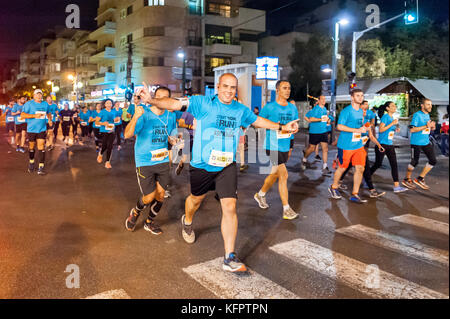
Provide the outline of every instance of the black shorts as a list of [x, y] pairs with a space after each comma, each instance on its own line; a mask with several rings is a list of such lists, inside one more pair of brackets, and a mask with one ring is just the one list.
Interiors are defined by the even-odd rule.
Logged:
[[290, 149], [293, 149], [294, 147], [294, 139], [291, 139], [290, 144]]
[[25, 131], [26, 133], [27, 127], [27, 123], [22, 123], [20, 124], [16, 124], [16, 133], [22, 133], [20, 132]]
[[316, 134], [311, 134], [310, 132], [309, 137], [309, 144], [312, 145], [317, 145], [320, 143], [328, 143], [328, 133]]
[[158, 182], [160, 186], [164, 189], [166, 189], [169, 182], [170, 176], [170, 172], [169, 163], [163, 163], [155, 165], [149, 166], [145, 166], [136, 168], [136, 172], [139, 186], [143, 197], [152, 193], [156, 190], [156, 183]]
[[42, 131], [44, 132], [37, 133], [33, 133], [27, 132], [27, 137], [30, 142], [34, 142], [38, 139], [46, 139], [46, 131]]
[[10, 123], [6, 123], [6, 131], [8, 132], [13, 131], [14, 133], [15, 129], [15, 123], [13, 122], [8, 122]]
[[201, 196], [205, 194], [209, 191], [216, 191], [220, 199], [225, 198], [237, 198], [237, 170], [236, 161], [218, 172], [209, 172], [203, 169], [199, 169], [192, 166], [190, 168], [190, 175], [191, 193], [195, 196]]
[[266, 150], [266, 155], [269, 156], [271, 164], [275, 166], [281, 165], [287, 163], [287, 162], [289, 158], [289, 152], [282, 152], [271, 150]]
[[55, 124], [53, 121], [51, 127], [47, 122], [46, 127], [47, 125], [47, 130], [53, 130], [55, 128]]

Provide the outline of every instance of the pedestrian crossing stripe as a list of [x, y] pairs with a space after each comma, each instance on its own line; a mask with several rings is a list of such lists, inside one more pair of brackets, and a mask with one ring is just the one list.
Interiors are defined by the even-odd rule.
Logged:
[[398, 222], [423, 228], [429, 230], [447, 235], [449, 235], [449, 224], [431, 219], [418, 216], [409, 214], [405, 214], [400, 216], [392, 217], [390, 219]]
[[296, 239], [291, 241], [270, 247], [271, 250], [280, 255], [286, 257], [292, 261], [313, 270], [363, 293], [371, 297], [378, 298], [407, 299], [447, 299], [448, 296], [394, 275], [379, 269], [376, 265], [369, 265], [323, 247], [302, 239]]
[[249, 275], [239, 275], [224, 271], [221, 266], [224, 258], [220, 257], [215, 259], [202, 263], [183, 268], [183, 271], [219, 298], [224, 299], [300, 299], [297, 295], [282, 287], [249, 268]]
[[443, 267], [449, 267], [449, 255], [448, 251], [443, 250], [431, 247], [421, 243], [395, 235], [391, 234], [362, 225], [354, 225], [336, 230], [336, 232], [368, 243], [372, 245], [403, 254], [409, 257], [415, 258], [429, 263]]
[[449, 215], [449, 209], [448, 207], [441, 206], [439, 207], [434, 208], [430, 209], [429, 210], [429, 211], [437, 213], [444, 215]]

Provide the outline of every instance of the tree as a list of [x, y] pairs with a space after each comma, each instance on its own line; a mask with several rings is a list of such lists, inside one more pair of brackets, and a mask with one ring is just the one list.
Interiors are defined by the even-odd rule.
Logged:
[[359, 78], [370, 77], [379, 77], [384, 75], [386, 71], [386, 53], [384, 47], [379, 39], [369, 39], [367, 40], [362, 40], [358, 41], [357, 54], [356, 73]]

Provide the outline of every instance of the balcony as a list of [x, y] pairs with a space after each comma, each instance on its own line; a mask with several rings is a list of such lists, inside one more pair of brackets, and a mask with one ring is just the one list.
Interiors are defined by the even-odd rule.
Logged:
[[98, 85], [102, 85], [111, 84], [116, 82], [116, 73], [108, 72], [104, 72], [106, 73], [98, 73], [91, 77], [89, 81], [89, 85], [94, 86]]
[[116, 32], [116, 23], [111, 21], [105, 21], [105, 23], [97, 28], [97, 29], [90, 34], [89, 37], [90, 40], [94, 40], [99, 38], [104, 35], [114, 35]]
[[107, 46], [99, 50], [90, 57], [90, 62], [93, 63], [97, 63], [105, 59], [115, 59], [116, 55], [116, 48], [115, 48]]
[[78, 63], [77, 63], [76, 66], [77, 73], [78, 72], [96, 72], [97, 70], [97, 64]]
[[212, 55], [233, 56], [237, 56], [242, 55], [242, 48], [238, 39], [233, 38], [231, 41], [227, 41], [210, 38], [206, 40], [205, 55]]
[[202, 47], [203, 42], [201, 37], [187, 37], [186, 40], [186, 45], [189, 47]]

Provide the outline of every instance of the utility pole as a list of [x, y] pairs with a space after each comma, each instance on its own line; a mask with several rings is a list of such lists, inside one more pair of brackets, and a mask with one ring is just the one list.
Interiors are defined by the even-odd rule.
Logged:
[[184, 54], [183, 58], [183, 62], [182, 79], [182, 96], [184, 97], [186, 94], [186, 57]]
[[133, 49], [132, 44], [130, 41], [128, 44], [128, 53], [127, 70], [127, 87], [130, 87], [132, 74], [131, 75], [133, 63], [132, 60]]

